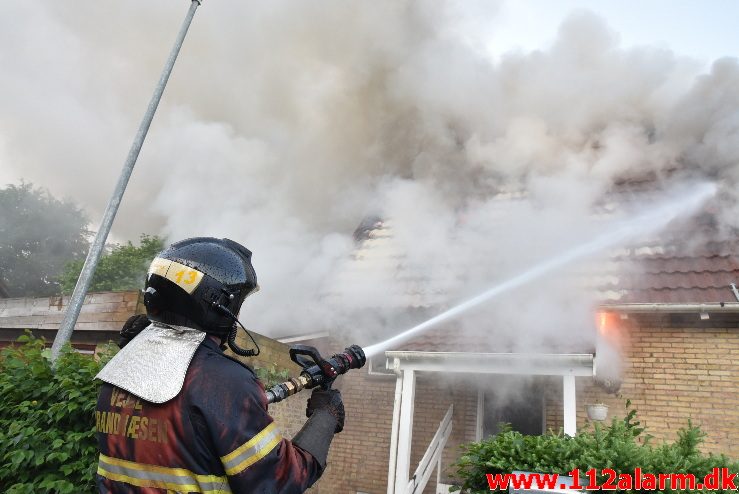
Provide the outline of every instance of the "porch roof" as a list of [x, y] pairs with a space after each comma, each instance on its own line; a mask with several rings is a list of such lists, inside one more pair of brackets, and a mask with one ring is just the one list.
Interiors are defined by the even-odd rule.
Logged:
[[387, 368], [399, 373], [406, 370], [429, 372], [443, 372], [489, 374], [543, 375], [554, 376], [596, 376], [596, 360], [594, 354], [535, 354], [513, 353], [486, 353], [395, 351], [385, 351]]

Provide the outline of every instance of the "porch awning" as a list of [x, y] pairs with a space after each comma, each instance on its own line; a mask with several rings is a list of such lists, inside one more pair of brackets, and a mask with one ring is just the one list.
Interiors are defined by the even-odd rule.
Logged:
[[428, 372], [478, 373], [497, 374], [564, 376], [594, 376], [596, 372], [595, 356], [591, 354], [546, 354], [435, 352], [403, 351], [386, 351], [386, 367], [398, 373], [405, 370]]

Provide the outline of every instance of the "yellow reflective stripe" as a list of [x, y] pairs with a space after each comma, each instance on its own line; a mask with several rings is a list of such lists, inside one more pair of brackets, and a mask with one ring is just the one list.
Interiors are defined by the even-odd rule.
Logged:
[[227, 455], [220, 457], [227, 475], [236, 475], [266, 456], [279, 444], [282, 438], [274, 422], [273, 422], [266, 427], [251, 439]]
[[149, 268], [148, 275], [155, 274], [166, 278], [179, 286], [189, 294], [194, 291], [203, 279], [204, 273], [196, 269], [174, 261], [157, 257], [152, 262]]
[[140, 479], [122, 474], [110, 473], [100, 466], [98, 466], [97, 473], [103, 477], [115, 481], [122, 482], [141, 487], [153, 487], [171, 490], [177, 492], [193, 492], [202, 493], [206, 492], [210, 493], [214, 493], [229, 492], [227, 491], [202, 491], [197, 484], [190, 484], [192, 485], [172, 483], [160, 480]]
[[281, 442], [281, 436], [278, 436], [273, 439], [262, 449], [253, 455], [249, 457], [234, 467], [225, 472], [229, 475], [236, 475], [266, 456]]
[[256, 444], [260, 442], [262, 438], [271, 433], [276, 427], [276, 423], [272, 422], [266, 427], [251, 439], [230, 453], [220, 458], [223, 463], [228, 463], [241, 454], [245, 451], [251, 448]]
[[109, 457], [101, 453], [99, 454], [100, 460], [111, 465], [115, 465], [134, 470], [138, 470], [156, 472], [171, 475], [192, 477], [204, 482], [213, 482], [224, 481], [225, 477], [214, 475], [202, 475], [196, 474], [186, 469], [165, 467], [155, 465], [143, 464], [125, 460]]
[[98, 474], [111, 480], [123, 482], [142, 487], [157, 487], [182, 492], [193, 492], [213, 494], [225, 494], [231, 492], [226, 477], [215, 475], [202, 475], [196, 474], [186, 469], [162, 467], [155, 465], [142, 464], [130, 461], [112, 458], [100, 453], [98, 469]]

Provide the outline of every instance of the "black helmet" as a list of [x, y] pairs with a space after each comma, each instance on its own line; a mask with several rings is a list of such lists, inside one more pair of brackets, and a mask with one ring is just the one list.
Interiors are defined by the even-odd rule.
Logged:
[[258, 289], [256, 274], [251, 263], [251, 252], [243, 246], [231, 240], [206, 237], [199, 237], [176, 242], [162, 252], [152, 261], [146, 280], [144, 301], [149, 319], [167, 324], [192, 327], [224, 338], [235, 332], [236, 317], [245, 298]]

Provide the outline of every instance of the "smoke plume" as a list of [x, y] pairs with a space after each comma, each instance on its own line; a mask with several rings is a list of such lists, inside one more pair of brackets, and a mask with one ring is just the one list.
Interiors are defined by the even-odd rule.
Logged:
[[[718, 181], [722, 191], [721, 222], [728, 231], [738, 225], [739, 65], [736, 59], [720, 59], [709, 67], [666, 50], [647, 47], [625, 49], [603, 20], [586, 12], [574, 13], [562, 24], [554, 44], [542, 51], [508, 53], [495, 62], [482, 48], [486, 30], [495, 28], [497, 3], [378, 0], [370, 3], [330, 1], [300, 2], [278, 0], [267, 2], [205, 2], [198, 12], [143, 151], [114, 230], [119, 239], [157, 231], [172, 240], [201, 235], [227, 236], [252, 248], [262, 291], [246, 303], [245, 325], [273, 335], [355, 327], [366, 344], [398, 328], [385, 327], [411, 286], [444, 307], [598, 232], [592, 213], [618, 181], [681, 176]], [[0, 106], [0, 162], [4, 181], [19, 175], [77, 200], [94, 213], [102, 211], [186, 6], [180, 3], [88, 1], [74, 5], [29, 0], [8, 5], [0, 22]], [[594, 296], [566, 277], [551, 277], [532, 287], [520, 289], [460, 322], [463, 327], [495, 336], [512, 349], [592, 337]], [[362, 219], [374, 215], [392, 224], [393, 251], [348, 281], [342, 277], [356, 245], [351, 234]]]

